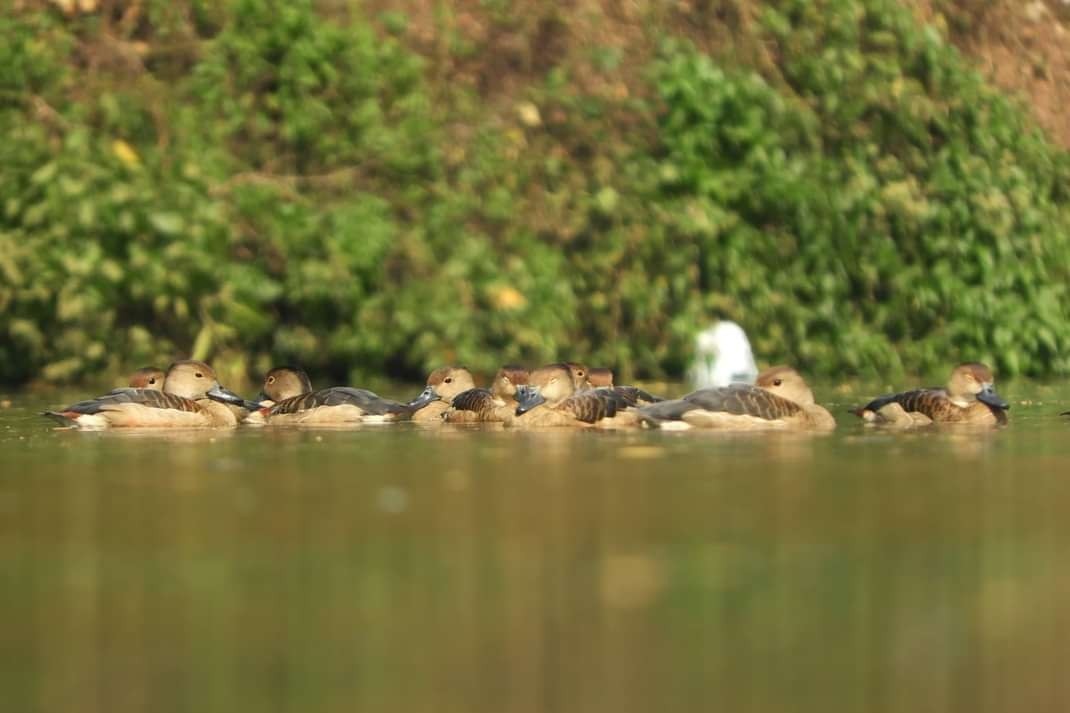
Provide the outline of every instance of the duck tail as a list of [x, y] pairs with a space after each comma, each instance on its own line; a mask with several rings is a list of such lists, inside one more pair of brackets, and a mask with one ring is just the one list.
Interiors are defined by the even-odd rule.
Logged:
[[79, 414], [69, 411], [62, 412], [52, 411], [45, 411], [40, 413], [40, 415], [50, 419], [61, 425], [72, 427], [76, 425], [76, 418]]

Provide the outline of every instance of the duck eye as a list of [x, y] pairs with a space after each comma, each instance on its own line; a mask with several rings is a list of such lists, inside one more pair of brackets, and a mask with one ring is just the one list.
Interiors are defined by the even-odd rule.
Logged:
[[197, 372], [195, 375], [196, 378], [203, 378], [203, 374], [201, 372]]
[[782, 385], [782, 379], [778, 379], [780, 378], [773, 380], [773, 384], [774, 386], [778, 386]]
[[450, 383], [453, 381], [452, 377], [448, 377], [444, 379], [445, 383]]
[[149, 379], [148, 383], [151, 384], [155, 384], [156, 382], [156, 381], [155, 377], [153, 377]]
[[269, 376], [267, 380], [267, 384], [272, 384], [276, 381], [276, 377], [272, 376]]

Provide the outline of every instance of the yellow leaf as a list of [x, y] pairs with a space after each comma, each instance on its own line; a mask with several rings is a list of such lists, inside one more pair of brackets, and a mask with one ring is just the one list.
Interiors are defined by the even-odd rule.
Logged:
[[527, 301], [523, 294], [511, 286], [505, 285], [498, 285], [490, 288], [489, 292], [491, 300], [496, 308], [507, 311], [521, 308], [525, 306]]
[[140, 157], [133, 147], [123, 140], [118, 139], [113, 141], [111, 147], [114, 155], [125, 165], [129, 168], [137, 168], [140, 164]]

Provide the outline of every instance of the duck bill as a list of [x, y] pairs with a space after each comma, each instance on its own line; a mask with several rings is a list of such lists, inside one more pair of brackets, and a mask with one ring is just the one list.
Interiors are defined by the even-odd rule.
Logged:
[[237, 406], [250, 410], [254, 410], [260, 407], [258, 404], [246, 400], [237, 394], [217, 384], [211, 389], [207, 393], [208, 398], [221, 403]]
[[545, 403], [545, 399], [541, 394], [538, 389], [529, 387], [517, 387], [517, 402], [516, 415], [520, 416], [541, 404]]
[[1009, 410], [1010, 404], [1000, 397], [996, 392], [992, 386], [986, 386], [982, 391], [977, 394], [977, 399], [990, 407], [1002, 410]]
[[407, 405], [413, 409], [417, 410], [439, 399], [439, 397], [433, 386], [428, 385], [419, 396], [407, 403]]

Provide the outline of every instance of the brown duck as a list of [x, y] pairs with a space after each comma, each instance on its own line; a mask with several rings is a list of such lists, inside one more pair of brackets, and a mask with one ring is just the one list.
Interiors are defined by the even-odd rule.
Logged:
[[644, 390], [634, 386], [614, 384], [614, 375], [611, 369], [603, 367], [595, 367], [587, 370], [587, 380], [591, 388], [606, 390], [612, 393], [630, 407], [636, 407], [664, 401], [662, 397], [655, 396]]
[[129, 378], [128, 388], [141, 389], [146, 389], [162, 391], [166, 374], [163, 370], [156, 367], [142, 367], [133, 373]]
[[442, 422], [455, 397], [466, 391], [476, 388], [472, 375], [467, 368], [460, 366], [445, 366], [434, 370], [428, 377], [425, 388], [419, 396], [407, 405], [413, 410], [412, 420], [423, 423], [434, 422]]
[[254, 421], [274, 425], [342, 426], [363, 423], [386, 423], [411, 419], [414, 410], [411, 406], [382, 398], [370, 390], [348, 387], [334, 387], [313, 391], [307, 374], [302, 370], [292, 367], [277, 367], [266, 373], [260, 400], [259, 417]]
[[517, 406], [516, 396], [518, 387], [528, 384], [528, 370], [522, 366], [507, 365], [500, 368], [493, 379], [490, 389], [474, 388], [461, 392], [452, 399], [451, 406], [444, 414], [445, 420], [450, 423], [493, 422], [500, 423], [509, 420], [513, 417]]
[[213, 369], [202, 361], [178, 361], [171, 365], [165, 374], [163, 390], [151, 388], [129, 388], [119, 389], [100, 397], [74, 404], [60, 411], [47, 412], [43, 414], [63, 424], [83, 428], [134, 427], [167, 427], [171, 428], [236, 426], [239, 420], [227, 405], [240, 405], [245, 402], [239, 396], [221, 387]]
[[759, 375], [754, 385], [740, 384], [701, 389], [676, 400], [665, 401], [641, 408], [639, 412], [646, 425], [667, 429], [706, 428], [728, 430], [787, 429], [832, 430], [836, 425], [834, 418], [826, 409], [816, 404], [812, 392], [801, 375], [790, 367], [778, 366], [766, 370]]
[[947, 387], [919, 389], [879, 397], [853, 412], [868, 423], [902, 426], [925, 425], [935, 423], [987, 425], [1007, 424], [1009, 404], [995, 392], [992, 371], [984, 364], [972, 362], [958, 365], [952, 371]]
[[517, 387], [517, 405], [513, 418], [506, 421], [506, 425], [514, 427], [585, 427], [596, 426], [606, 428], [637, 425], [638, 419], [633, 412], [626, 412], [627, 405], [611, 392], [599, 389], [576, 390], [575, 371], [562, 362], [538, 368], [529, 375], [528, 384]]

